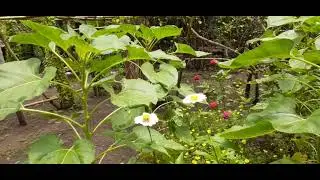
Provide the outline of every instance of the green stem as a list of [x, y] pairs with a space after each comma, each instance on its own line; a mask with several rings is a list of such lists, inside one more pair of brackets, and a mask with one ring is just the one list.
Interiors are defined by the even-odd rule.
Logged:
[[8, 44], [7, 37], [6, 38], [5, 34], [3, 34], [0, 30], [0, 39], [2, 39], [3, 43], [4, 41], [5, 46], [9, 51], [9, 52], [13, 58], [17, 61], [19, 61], [19, 59], [15, 54], [11, 48], [9, 42]]
[[117, 146], [114, 147], [115, 143], [110, 146], [109, 147], [109, 148], [104, 151], [97, 156], [94, 162], [96, 162], [100, 157], [99, 163], [97, 164], [101, 164], [102, 161], [107, 154], [109, 152], [119, 148], [122, 147], [126, 146], [125, 144]]
[[[151, 142], [151, 145], [153, 141], [150, 129], [150, 127], [147, 127], [149, 134]], [[154, 151], [152, 151], [154, 159], [154, 163], [157, 164], [157, 161], [156, 156]]]
[[174, 102], [175, 101], [171, 101], [164, 103], [157, 107], [153, 112], [153, 113], [157, 111], [155, 110], [157, 110], [161, 107], [170, 103]]
[[93, 135], [95, 132], [99, 127], [100, 126], [107, 120], [108, 120], [109, 117], [119, 110], [123, 108], [121, 107], [112, 112], [108, 115], [102, 120], [101, 120], [97, 126], [96, 126], [92, 132]]
[[79, 82], [81, 81], [79, 77], [71, 67], [64, 59], [64, 58], [59, 55], [59, 54], [54, 51], [52, 51], [65, 65], [69, 68]]
[[91, 114], [92, 114], [96, 111], [98, 107], [102, 105], [102, 104], [110, 99], [111, 98], [108, 98], [104, 100], [97, 104], [90, 113]]
[[88, 72], [84, 69], [83, 68], [82, 89], [83, 91], [81, 99], [82, 101], [82, 105], [84, 113], [84, 123], [83, 130], [85, 134], [87, 139], [91, 139], [92, 135], [90, 132], [90, 117], [89, 113], [87, 99], [88, 101], [88, 91], [87, 86]]
[[58, 114], [45, 111], [33, 109], [30, 109], [22, 107], [20, 110], [30, 112], [35, 112], [43, 114], [48, 115], [54, 116], [59, 118], [70, 125], [73, 130], [80, 140], [81, 138], [81, 137], [75, 128], [71, 123], [72, 123], [80, 127], [82, 127], [82, 125], [68, 117], [64, 116]]

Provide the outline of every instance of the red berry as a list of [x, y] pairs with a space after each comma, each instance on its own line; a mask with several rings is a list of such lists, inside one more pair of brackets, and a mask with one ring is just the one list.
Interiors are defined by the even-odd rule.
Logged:
[[213, 65], [218, 64], [218, 61], [216, 59], [212, 59], [211, 61], [210, 59], [210, 64]]
[[215, 109], [218, 105], [219, 104], [215, 101], [213, 101], [209, 103], [209, 108], [211, 109]]
[[201, 79], [201, 76], [197, 74], [193, 77], [193, 80], [198, 81]]
[[223, 113], [223, 117], [225, 120], [231, 118], [229, 117], [233, 114], [229, 111], [224, 111]]

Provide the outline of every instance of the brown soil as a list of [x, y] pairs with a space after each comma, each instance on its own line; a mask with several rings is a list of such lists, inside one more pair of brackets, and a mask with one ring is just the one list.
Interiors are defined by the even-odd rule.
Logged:
[[[24, 112], [28, 125], [26, 126], [19, 126], [17, 118], [15, 114], [11, 115], [2, 121], [0, 121], [0, 164], [26, 163], [27, 157], [27, 151], [31, 143], [36, 140], [41, 136], [47, 134], [54, 134], [59, 136], [63, 141], [66, 146], [70, 147], [76, 138], [73, 132], [68, 125], [60, 121], [55, 120], [37, 113], [28, 113]], [[107, 164], [118, 164], [123, 162], [126, 163], [130, 157], [134, 156], [136, 154], [133, 150], [126, 148], [122, 148], [109, 153], [105, 158], [102, 163]], [[103, 133], [106, 129], [110, 128], [110, 125], [106, 124], [97, 129], [97, 134], [93, 137], [93, 141], [96, 147], [96, 154], [103, 152], [106, 148], [113, 143], [113, 139], [109, 137], [104, 136]], [[100, 106], [94, 114], [93, 120], [94, 122], [100, 120], [110, 113], [114, 108], [108, 101], [104, 105]], [[55, 108], [49, 103], [43, 103], [29, 108], [51, 111], [55, 111]], [[94, 107], [97, 102], [100, 102], [107, 97], [94, 97], [92, 94], [88, 102], [90, 108]], [[45, 94], [51, 97], [56, 94], [56, 90], [54, 88], [50, 88]], [[71, 115], [73, 111], [71, 110], [58, 111], [62, 114]], [[28, 103], [38, 101], [43, 99], [43, 97], [39, 97], [27, 102]]]

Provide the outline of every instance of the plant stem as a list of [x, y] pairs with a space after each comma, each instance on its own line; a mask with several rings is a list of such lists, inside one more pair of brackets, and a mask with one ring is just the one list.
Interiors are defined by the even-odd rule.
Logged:
[[53, 53], [65, 64], [66, 64], [66, 65], [71, 71], [79, 82], [81, 82], [80, 78], [79, 77], [72, 68], [64, 59], [63, 57], [62, 57], [56, 52], [52, 50]]
[[111, 98], [108, 98], [104, 100], [97, 104], [93, 109], [94, 110], [91, 110], [90, 114], [92, 114], [96, 111], [98, 107], [102, 105], [102, 104], [110, 99]]
[[24, 111], [33, 112], [41, 113], [42, 114], [54, 116], [59, 118], [70, 125], [73, 130], [80, 140], [81, 138], [81, 137], [75, 128], [71, 123], [72, 123], [80, 127], [82, 127], [82, 125], [68, 117], [64, 116], [58, 114], [45, 111], [33, 109], [30, 109], [22, 107], [20, 110]]
[[98, 128], [100, 126], [112, 115], [119, 110], [123, 108], [121, 107], [112, 112], [108, 115], [102, 120], [101, 120], [97, 126], [96, 126], [92, 132], [93, 135]]
[[109, 147], [109, 148], [104, 151], [97, 156], [95, 161], [93, 162], [95, 162], [100, 158], [99, 162], [97, 163], [100, 164], [101, 164], [102, 161], [107, 154], [109, 152], [119, 148], [122, 147], [127, 146], [124, 144], [117, 146], [114, 147], [115, 143], [110, 146]]
[[[149, 134], [151, 142], [151, 145], [153, 141], [150, 129], [150, 127], [147, 127]], [[157, 164], [157, 161], [156, 156], [154, 151], [152, 151], [154, 159], [154, 163]]]
[[82, 95], [81, 99], [82, 101], [82, 105], [84, 113], [84, 123], [83, 130], [86, 136], [86, 138], [90, 140], [92, 136], [92, 134], [90, 132], [90, 115], [89, 113], [87, 99], [88, 101], [88, 91], [87, 87], [88, 71], [87, 72], [84, 68], [83, 71], [82, 76], [83, 74], [82, 80], [82, 84], [81, 82], [83, 92]]
[[170, 101], [165, 103], [164, 103], [157, 107], [153, 112], [153, 113], [161, 107], [170, 103], [174, 102], [175, 101]]

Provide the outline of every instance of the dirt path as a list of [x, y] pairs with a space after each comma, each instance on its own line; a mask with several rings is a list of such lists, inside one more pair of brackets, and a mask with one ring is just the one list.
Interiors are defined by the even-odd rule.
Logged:
[[[51, 119], [40, 114], [32, 113], [25, 113], [28, 125], [26, 126], [19, 126], [18, 122], [15, 115], [13, 115], [0, 122], [0, 164], [24, 163], [27, 158], [27, 150], [30, 144], [42, 135], [49, 134], [56, 134], [62, 139], [65, 145], [70, 147], [75, 137], [73, 131], [65, 123]], [[128, 162], [126, 161], [136, 153], [132, 150], [127, 148], [123, 148], [110, 153], [102, 163], [107, 164], [118, 164], [122, 162]], [[98, 130], [96, 135], [93, 137], [93, 141], [96, 147], [96, 154], [100, 153], [113, 143], [113, 139], [103, 135], [103, 132], [111, 126], [109, 125], [105, 125]], [[94, 121], [100, 120], [110, 113], [114, 107], [108, 102], [107, 102], [98, 109], [94, 115]], [[89, 108], [94, 106], [98, 102], [102, 101], [106, 97], [90, 97], [88, 104], [89, 104]], [[33, 106], [32, 108], [46, 110], [56, 110], [48, 103]], [[45, 93], [51, 97], [56, 91], [52, 88]], [[61, 114], [72, 114], [71, 110], [67, 111], [61, 111]], [[43, 99], [41, 96], [30, 101], [29, 102], [37, 101]]]

